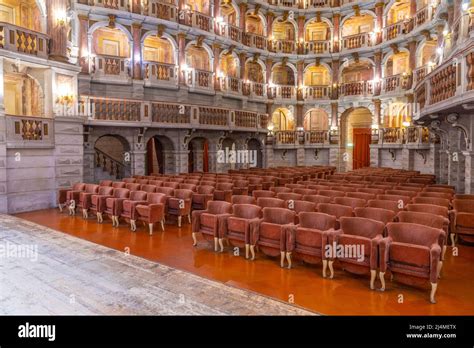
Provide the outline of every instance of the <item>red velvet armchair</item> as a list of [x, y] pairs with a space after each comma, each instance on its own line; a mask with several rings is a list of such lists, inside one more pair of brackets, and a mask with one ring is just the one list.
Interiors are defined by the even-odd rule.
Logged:
[[[332, 254], [328, 263], [331, 274], [329, 278], [333, 278], [334, 273], [332, 264], [336, 258], [346, 271], [357, 274], [370, 274], [370, 289], [375, 289], [375, 282], [378, 265], [379, 251], [379, 245], [382, 239], [385, 226], [382, 222], [370, 219], [355, 217], [341, 217], [340, 222], [340, 230], [328, 231], [328, 242], [331, 246]], [[339, 250], [345, 251], [340, 255]]]
[[193, 195], [192, 202], [192, 210], [205, 210], [207, 206], [208, 202], [213, 200], [214, 188], [215, 187], [207, 185], [197, 186], [197, 192]]
[[144, 191], [132, 191], [128, 199], [123, 200], [120, 204], [116, 204], [115, 209], [115, 218], [116, 226], [120, 225], [119, 224], [119, 219], [122, 218], [131, 223], [134, 219], [136, 215], [136, 208], [138, 205], [142, 205], [147, 203], [147, 197], [148, 193]]
[[64, 206], [69, 204], [72, 200], [78, 200], [80, 192], [83, 192], [86, 184], [82, 183], [75, 183], [72, 188], [69, 188], [59, 189], [58, 194], [58, 207], [61, 212], [62, 212]]
[[256, 204], [256, 201], [254, 197], [246, 195], [233, 195], [231, 199], [231, 203], [234, 204]]
[[455, 245], [457, 235], [463, 240], [470, 242], [474, 242], [474, 201], [463, 199], [454, 199], [452, 203], [453, 203], [453, 209], [450, 213], [451, 227], [451, 240], [453, 248]]
[[234, 180], [233, 183], [232, 194], [235, 195], [248, 195], [249, 190], [248, 189], [249, 181], [245, 180]]
[[174, 192], [174, 197], [170, 197], [168, 200], [168, 207], [167, 214], [177, 216], [178, 227], [181, 227], [182, 216], [187, 216], [190, 224], [191, 222], [191, 206], [193, 194], [193, 191], [189, 190], [181, 189], [176, 189]]
[[[197, 234], [201, 233], [204, 239], [214, 244], [214, 250], [218, 252], [218, 246], [220, 233], [218, 232], [221, 230], [225, 230], [226, 219], [232, 214], [232, 204], [225, 201], [209, 201], [206, 210], [192, 211], [192, 230], [193, 246], [197, 246]], [[221, 249], [224, 247], [221, 244]]]
[[92, 197], [92, 195], [97, 194], [99, 191], [100, 186], [99, 185], [91, 184], [86, 184], [83, 192], [80, 192], [77, 207], [82, 210], [82, 215], [84, 219], [88, 219], [88, 210], [90, 206]]
[[222, 239], [227, 238], [230, 244], [239, 248], [245, 248], [245, 258], [249, 259], [250, 243], [250, 237], [254, 230], [258, 229], [261, 219], [260, 220], [261, 212], [261, 207], [251, 204], [235, 204], [233, 207], [233, 213], [226, 220], [225, 228], [219, 230], [219, 243], [222, 252], [223, 246]]
[[250, 250], [253, 261], [255, 258], [255, 246], [258, 246], [259, 250], [265, 254], [274, 257], [280, 255], [280, 266], [284, 268], [284, 264], [286, 252], [286, 231], [290, 226], [294, 226], [296, 212], [283, 208], [271, 208], [267, 207], [263, 209], [263, 219], [260, 224], [258, 229], [254, 230], [251, 235], [250, 241], [251, 243]]
[[162, 230], [165, 230], [164, 226], [167, 200], [170, 197], [165, 194], [161, 193], [149, 193], [147, 196], [146, 203], [136, 205], [135, 210], [131, 210], [131, 217], [130, 222], [132, 231], [136, 231], [136, 222], [139, 221], [146, 223], [149, 227], [149, 234], [152, 235], [153, 231], [154, 224], [160, 222]]
[[232, 183], [217, 183], [214, 192], [214, 200], [217, 201], [225, 201], [230, 203], [232, 195], [233, 185]]
[[327, 242], [327, 231], [334, 229], [336, 222], [336, 217], [322, 213], [312, 212], [301, 212], [299, 215], [299, 221], [298, 225], [289, 227], [286, 233], [286, 257], [288, 264], [288, 268], [292, 268], [292, 257], [303, 261], [310, 264], [317, 264], [322, 261], [323, 263], [323, 277], [326, 277], [327, 261], [325, 253]]
[[409, 285], [420, 285], [421, 282], [429, 280], [431, 284], [430, 302], [436, 303], [435, 296], [437, 290], [439, 273], [441, 266], [441, 257], [442, 251], [439, 242], [440, 238], [445, 234], [443, 230], [417, 224], [407, 223], [388, 223], [387, 228], [388, 236], [380, 242], [380, 278], [382, 285], [381, 291], [385, 290], [385, 273], [389, 270], [392, 274], [397, 276], [397, 280]]
[[[102, 213], [105, 209], [105, 201], [104, 197], [112, 197], [114, 188], [109, 186], [100, 186], [97, 194], [92, 194], [89, 201], [88, 197], [84, 199], [83, 214], [84, 218], [88, 218], [88, 211], [96, 215], [97, 219], [98, 213]], [[86, 210], [84, 213], [84, 209]]]
[[105, 209], [102, 213], [98, 214], [98, 219], [100, 215], [100, 221], [98, 222], [103, 222], [103, 214], [111, 218], [112, 222], [112, 226], [118, 226], [118, 219], [116, 215], [117, 210], [120, 210], [124, 200], [129, 199], [131, 190], [127, 189], [115, 189], [113, 193], [112, 197], [106, 197], [105, 200]]

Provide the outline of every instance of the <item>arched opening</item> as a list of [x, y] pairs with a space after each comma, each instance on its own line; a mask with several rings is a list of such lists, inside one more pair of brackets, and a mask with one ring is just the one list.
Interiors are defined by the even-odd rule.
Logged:
[[172, 142], [169, 138], [162, 136], [155, 135], [148, 140], [146, 147], [146, 166], [145, 170], [148, 176], [152, 173], [159, 173], [164, 174], [170, 172], [174, 172], [176, 167], [174, 157], [174, 148]]
[[0, 0], [0, 22], [5, 22], [39, 32], [46, 32], [46, 29], [42, 23], [43, 15], [41, 10], [36, 0]]
[[331, 41], [331, 29], [328, 23], [322, 21], [312, 20], [306, 25], [305, 30], [305, 42], [318, 41]]
[[329, 128], [329, 117], [326, 111], [322, 109], [318, 108], [315, 108], [308, 110], [304, 117], [304, 131], [327, 131]]
[[44, 117], [44, 92], [42, 87], [36, 78], [32, 77], [28, 72], [30, 70], [34, 71], [35, 69], [28, 68], [25, 72], [4, 71], [4, 101], [5, 113], [9, 115], [36, 116]]
[[273, 40], [284, 41], [294, 41], [295, 39], [295, 31], [296, 33], [295, 27], [292, 23], [288, 21], [284, 21], [280, 19], [276, 19], [273, 24], [272, 28], [272, 32]]
[[397, 0], [390, 8], [390, 9], [387, 14], [386, 21], [386, 26], [389, 26], [409, 19], [410, 17], [410, 0]]
[[168, 39], [152, 35], [148, 35], [143, 42], [143, 60], [146, 62], [155, 62], [167, 64], [175, 64], [175, 60], [174, 47]]
[[370, 46], [372, 43], [372, 38], [369, 33], [373, 32], [375, 27], [375, 21], [373, 16], [369, 14], [365, 13], [358, 16], [353, 16], [349, 18], [343, 22], [341, 31], [342, 41], [342, 49], [353, 49], [357, 48]]
[[331, 84], [331, 79], [329, 70], [326, 66], [322, 65], [315, 65], [307, 68], [304, 73], [304, 86], [327, 86]]
[[403, 51], [391, 55], [387, 60], [384, 67], [384, 76], [387, 77], [391, 76], [400, 75], [404, 73], [406, 74], [409, 70], [409, 52]]
[[340, 81], [341, 81], [341, 86], [340, 91], [341, 95], [347, 96], [358, 95], [368, 95], [373, 94], [374, 90], [374, 82], [373, 84], [374, 76], [374, 70], [372, 62], [364, 60], [359, 61], [351, 63], [342, 69]]
[[[253, 138], [248, 141], [248, 150], [252, 152], [251, 158], [256, 160], [255, 167], [258, 168], [263, 168], [262, 150], [261, 143], [259, 140]], [[250, 153], [249, 156], [250, 158]]]
[[279, 64], [273, 67], [272, 72], [272, 80], [271, 82], [276, 85], [279, 85], [294, 86], [296, 82], [295, 81], [295, 75], [294, 70], [287, 65], [283, 65]]
[[188, 145], [188, 173], [197, 172], [209, 172], [209, 143], [207, 139], [202, 137], [198, 137], [191, 140]]
[[273, 112], [272, 117], [272, 122], [274, 127], [274, 131], [291, 131], [295, 130], [295, 121], [293, 113], [288, 109], [286, 108], [278, 108]]
[[370, 111], [366, 108], [362, 107], [361, 108], [351, 109], [344, 113], [342, 123], [342, 132], [343, 142], [346, 152], [349, 156], [348, 159], [353, 158], [347, 161], [347, 170], [356, 169], [370, 166], [370, 154], [372, 115]]
[[127, 140], [122, 135], [106, 134], [97, 139], [94, 145], [96, 169], [95, 168], [94, 176], [96, 181], [103, 179], [115, 178], [117, 179], [130, 176], [131, 174], [131, 161], [130, 146]]
[[343, 23], [342, 30], [342, 36], [343, 38], [361, 34], [366, 34], [372, 32], [374, 29], [374, 18], [369, 14], [362, 14], [358, 16], [353, 16], [348, 19]]
[[251, 60], [250, 60], [246, 62], [245, 69], [245, 80], [246, 80], [257, 83], [265, 83], [265, 76], [264, 71], [262, 67], [262, 65], [255, 61]]
[[129, 58], [130, 56], [130, 44], [127, 35], [123, 31], [118, 28], [101, 27], [96, 30], [92, 33], [93, 53], [99, 55], [112, 57]]
[[210, 10], [210, 4], [209, 0], [186, 0], [185, 8], [188, 10], [194, 11], [202, 13], [206, 15], [211, 15]]
[[250, 13], [246, 15], [245, 32], [248, 33], [252, 33], [257, 35], [262, 36], [266, 35], [265, 28], [265, 26], [260, 16], [259, 16], [255, 14], [250, 14]]
[[238, 65], [239, 63], [238, 59], [232, 54], [228, 53], [221, 54], [219, 67], [221, 76], [223, 77], [227, 77], [238, 78], [240, 73]]
[[91, 49], [93, 58], [92, 69], [97, 78], [103, 75], [108, 75], [108, 77], [117, 77], [121, 78], [125, 77], [129, 77], [131, 73], [130, 69], [131, 65], [131, 51], [129, 37], [120, 28], [100, 27], [92, 32], [92, 45]]
[[411, 121], [411, 115], [407, 107], [407, 103], [397, 102], [392, 102], [384, 109], [383, 120], [383, 128], [400, 128], [409, 125]]
[[237, 12], [231, 2], [229, 1], [224, 0], [224, 1], [220, 3], [220, 14], [224, 22], [233, 26], [238, 26], [239, 24], [239, 20]]
[[222, 142], [222, 147], [224, 158], [221, 158], [217, 161], [220, 163], [220, 168], [219, 172], [226, 172], [230, 170], [236, 169], [236, 156], [232, 155], [235, 154], [237, 150], [235, 140], [231, 138], [225, 138]]
[[427, 41], [423, 43], [420, 49], [419, 54], [417, 54], [417, 67], [421, 67], [429, 65], [433, 65], [436, 60], [436, 55], [437, 41], [435, 40], [430, 40], [432, 41]]
[[186, 60], [186, 64], [192, 69], [210, 72], [212, 71], [210, 57], [206, 49], [200, 46], [193, 44], [187, 47], [185, 56]]

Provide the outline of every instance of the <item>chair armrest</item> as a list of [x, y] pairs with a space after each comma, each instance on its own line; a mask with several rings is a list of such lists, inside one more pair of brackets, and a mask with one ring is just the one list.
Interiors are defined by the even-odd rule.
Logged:
[[379, 256], [380, 254], [379, 262], [380, 272], [385, 273], [388, 267], [389, 261], [389, 256], [390, 246], [392, 242], [392, 238], [390, 237], [386, 237], [381, 240], [379, 244]]
[[200, 229], [200, 218], [203, 213], [208, 213], [208, 210], [196, 210], [192, 212], [192, 232], [195, 233], [199, 231]]
[[114, 215], [119, 217], [123, 210], [123, 202], [126, 200], [128, 200], [128, 198], [117, 198], [115, 199], [114, 208]]
[[296, 243], [296, 232], [299, 225], [295, 225], [291, 226], [288, 226], [286, 229], [286, 250], [287, 252], [291, 252], [295, 249]]
[[261, 223], [263, 222], [263, 218], [254, 219], [257, 221], [255, 223], [254, 221], [254, 226], [250, 232], [250, 244], [252, 245], [256, 245], [257, 241], [259, 240], [260, 228]]
[[344, 234], [343, 233], [341, 229], [331, 229], [327, 231], [326, 231], [328, 238], [328, 243], [332, 246], [334, 242], [337, 243], [340, 235]]
[[148, 202], [146, 201], [130, 201], [130, 215], [132, 220], [136, 220], [138, 218], [136, 208], [139, 205], [149, 205], [147, 204]]
[[380, 244], [383, 239], [383, 236], [379, 234], [374, 237], [370, 242], [371, 247], [370, 260], [370, 269], [375, 271], [378, 267], [379, 256], [380, 248], [379, 249]]
[[441, 259], [441, 249], [440, 245], [436, 244], [432, 244], [430, 248], [430, 282], [433, 283], [437, 283], [438, 278], [439, 274], [439, 262]]
[[162, 203], [157, 203], [148, 205], [150, 212], [150, 216], [149, 214], [150, 219], [150, 223], [155, 223], [153, 222], [161, 221], [164, 217], [165, 209], [165, 205]]

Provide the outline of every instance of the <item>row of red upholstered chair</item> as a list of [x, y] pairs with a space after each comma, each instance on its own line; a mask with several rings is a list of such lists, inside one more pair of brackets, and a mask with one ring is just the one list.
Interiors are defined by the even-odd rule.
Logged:
[[[327, 204], [319, 204], [317, 208], [319, 212], [309, 211], [296, 212], [287, 208], [265, 206], [264, 198], [259, 198], [257, 204], [236, 204], [214, 201], [210, 202], [206, 211], [193, 211], [193, 244], [197, 244], [196, 233], [201, 233], [205, 239], [214, 244], [214, 250], [223, 250], [223, 240], [227, 239], [232, 246], [245, 248], [245, 258], [255, 259], [255, 249], [271, 257], [280, 256], [280, 264], [283, 268], [286, 259], [290, 269], [293, 257], [313, 265], [322, 261], [324, 278], [329, 265], [330, 277], [334, 276], [333, 263], [337, 260], [345, 270], [359, 274], [370, 274], [370, 288], [374, 289], [377, 270], [380, 270], [381, 289], [385, 289], [384, 275], [387, 270], [410, 278], [411, 284], [424, 279], [429, 279], [433, 288], [431, 299], [433, 301], [441, 268], [446, 238], [446, 234], [442, 228], [445, 220], [436, 215], [414, 212], [401, 212], [397, 215], [391, 211], [375, 208], [356, 208], [345, 216], [324, 213]], [[356, 257], [336, 253], [336, 246], [344, 248], [358, 247], [364, 252]], [[364, 216], [383, 217], [380, 221]], [[411, 264], [410, 269], [403, 268], [403, 264]], [[333, 252], [328, 254], [328, 246], [333, 248]]]
[[160, 223], [163, 230], [166, 216], [176, 216], [180, 227], [182, 218], [187, 216], [190, 223], [190, 219], [193, 191], [179, 188], [163, 187], [146, 184], [119, 182], [113, 182], [110, 186], [104, 180], [101, 185], [89, 184], [77, 184], [70, 190], [63, 190], [59, 196], [65, 196], [68, 201], [70, 215], [74, 215], [77, 208], [82, 210], [83, 218], [87, 219], [90, 211], [96, 215], [99, 223], [103, 222], [104, 215], [112, 220], [113, 226], [119, 226], [119, 220], [123, 219], [130, 223], [132, 231], [136, 231], [136, 221], [147, 222], [152, 235], [154, 223]]

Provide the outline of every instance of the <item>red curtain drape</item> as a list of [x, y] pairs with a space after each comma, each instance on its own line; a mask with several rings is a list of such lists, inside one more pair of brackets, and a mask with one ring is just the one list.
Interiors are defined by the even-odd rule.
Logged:
[[371, 132], [371, 128], [357, 128], [353, 130], [354, 149], [353, 152], [353, 169], [356, 169], [370, 166], [370, 154]]
[[208, 142], [207, 139], [204, 143], [203, 150], [203, 172], [208, 172], [209, 170], [209, 165], [208, 148]]
[[154, 138], [152, 138], [148, 141], [147, 145], [147, 149], [146, 160], [147, 158], [146, 169], [147, 175], [150, 175], [153, 171], [153, 164], [154, 144]]

